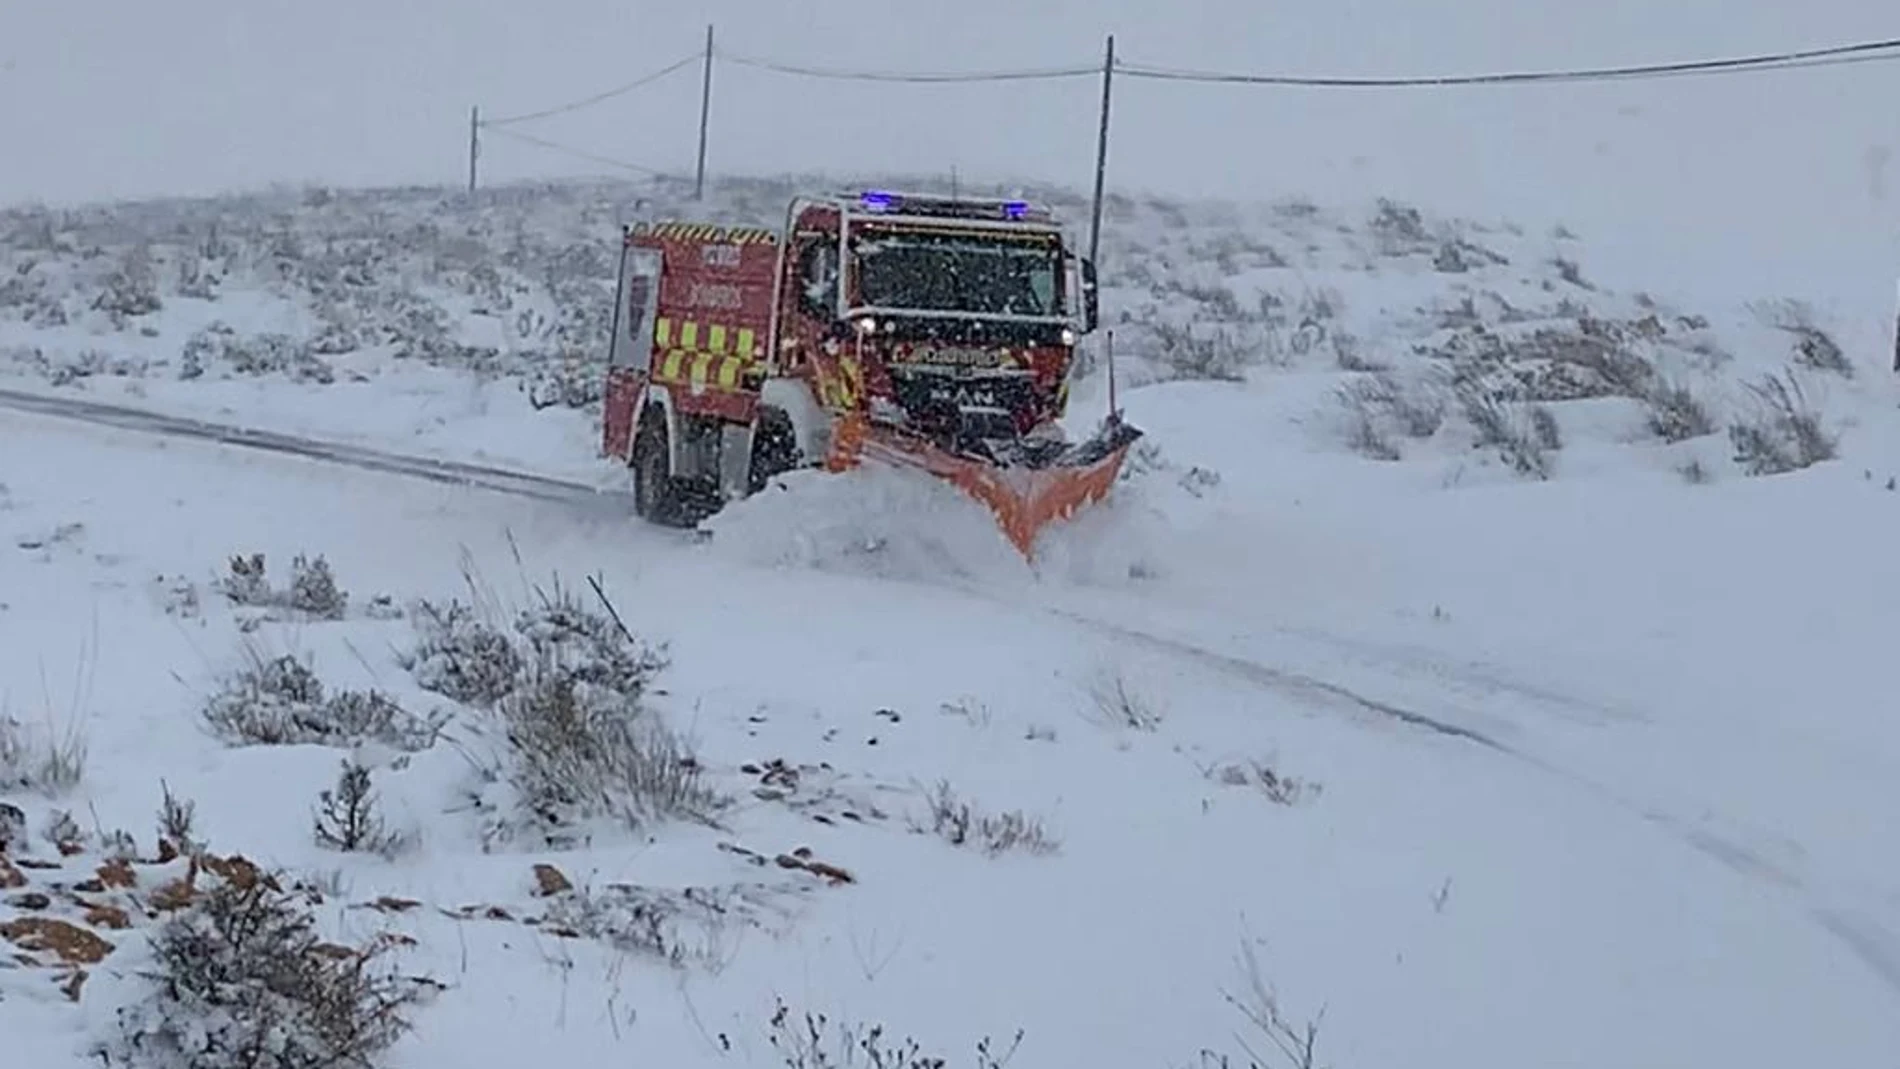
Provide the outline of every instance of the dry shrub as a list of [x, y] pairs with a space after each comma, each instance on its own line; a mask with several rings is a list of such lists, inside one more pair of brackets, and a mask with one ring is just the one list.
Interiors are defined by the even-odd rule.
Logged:
[[1706, 407], [1686, 385], [1660, 380], [1644, 397], [1649, 429], [1666, 442], [1680, 442], [1714, 433], [1714, 421]]
[[276, 880], [259, 878], [242, 885], [236, 880], [210, 888], [151, 937], [155, 961], [146, 998], [121, 1010], [118, 1036], [97, 1051], [104, 1062], [148, 1069], [332, 1069], [374, 1066], [391, 1046], [413, 1028], [413, 1013], [426, 993], [426, 982], [397, 975], [383, 964], [396, 942], [384, 938], [359, 949], [334, 946], [320, 939], [309, 900], [298, 892], [279, 890]]
[[1268, 763], [1259, 759], [1239, 762], [1227, 762], [1207, 767], [1202, 770], [1208, 778], [1227, 786], [1251, 788], [1258, 791], [1274, 803], [1289, 806], [1297, 804], [1306, 795], [1320, 793], [1321, 785], [1281, 774]]
[[1112, 727], [1148, 732], [1157, 731], [1163, 719], [1162, 712], [1148, 696], [1130, 684], [1126, 676], [1118, 672], [1109, 674], [1091, 684], [1089, 691], [1098, 721]]
[[1756, 405], [1754, 415], [1730, 424], [1729, 432], [1736, 459], [1750, 476], [1784, 474], [1837, 458], [1838, 440], [1792, 373], [1765, 376], [1761, 381], [1746, 386]]
[[52, 797], [63, 795], [83, 781], [88, 753], [88, 738], [76, 719], [63, 730], [51, 725], [30, 725], [0, 714], [0, 793], [33, 792]]
[[934, 834], [954, 846], [975, 848], [993, 857], [1015, 850], [1043, 856], [1057, 852], [1059, 845], [1040, 819], [1016, 810], [991, 815], [958, 796], [947, 781], [941, 781], [925, 795], [929, 813], [925, 820], [911, 820], [912, 830]]
[[1527, 420], [1476, 381], [1468, 381], [1459, 385], [1456, 395], [1463, 413], [1475, 432], [1477, 447], [1494, 448], [1501, 459], [1518, 474], [1542, 480], [1549, 478], [1551, 473], [1550, 453], [1562, 445], [1555, 432], [1555, 421], [1546, 410], [1534, 406]]
[[1795, 363], [1805, 368], [1852, 378], [1855, 368], [1837, 341], [1824, 329], [1817, 325], [1815, 312], [1807, 302], [1789, 299], [1757, 304], [1753, 309], [1762, 321], [1790, 335], [1793, 341]]
[[[786, 1069], [947, 1069], [950, 1063], [941, 1057], [926, 1053], [915, 1038], [898, 1039], [887, 1034], [884, 1025], [866, 1025], [834, 1020], [822, 1013], [805, 1012], [797, 1015], [781, 1000], [776, 1000], [774, 1012], [768, 1023], [768, 1041]], [[975, 1045], [973, 1069], [1003, 1069], [1011, 1061], [1025, 1034], [1020, 1028], [1007, 1048], [1000, 1050], [988, 1036]]]

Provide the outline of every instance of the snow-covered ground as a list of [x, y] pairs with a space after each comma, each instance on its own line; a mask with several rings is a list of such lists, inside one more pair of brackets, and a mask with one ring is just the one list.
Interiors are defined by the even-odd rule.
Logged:
[[[1890, 564], [1900, 458], [1889, 312], [1735, 292], [1720, 303], [1596, 276], [1588, 239], [1417, 215], [1404, 206], [1143, 202], [1112, 206], [1107, 303], [1124, 406], [1148, 437], [1112, 502], [1051, 536], [1032, 569], [969, 502], [881, 474], [798, 475], [715, 518], [701, 543], [626, 516], [0, 411], [0, 700], [29, 756], [83, 733], [84, 774], [73, 783], [28, 760], [0, 796], [27, 818], [17, 888], [0, 889], [0, 928], [58, 914], [115, 944], [69, 1001], [62, 969], [0, 967], [0, 1036], [21, 1065], [78, 1065], [144, 995], [144, 931], [178, 865], [134, 865], [135, 886], [76, 891], [126, 828], [149, 861], [162, 794], [192, 800], [204, 845], [308, 882], [326, 938], [401, 932], [400, 969], [442, 984], [388, 1060], [396, 1066], [647, 1058], [673, 1065], [837, 1065], [772, 1046], [774, 1006], [884, 1027], [964, 1065], [987, 1033], [1015, 1065], [1196, 1066], [1290, 1063], [1249, 1019], [1249, 958], [1293, 1032], [1317, 1019], [1316, 1064], [1448, 1066], [1891, 1065], [1900, 1054], [1900, 744], [1882, 648], [1900, 629], [1900, 577]], [[0, 386], [97, 398], [425, 455], [478, 458], [611, 487], [623, 476], [594, 457], [588, 374], [612, 225], [664, 191], [609, 184], [491, 192], [478, 207], [433, 191], [298, 195], [6, 215], [0, 290]], [[491, 709], [445, 697], [439, 662], [411, 660], [427, 600], [483, 601], [506, 627], [558, 581], [576, 604], [666, 648], [640, 714], [690, 738], [713, 818], [625, 821], [531, 812], [481, 772], [519, 767]], [[232, 673], [286, 653], [305, 660], [329, 692], [377, 689], [414, 714], [450, 717], [434, 745], [338, 735], [234, 747], [203, 715]], [[369, 766], [385, 820], [412, 839], [390, 859], [318, 844], [311, 815], [347, 755]], [[219, 591], [234, 556], [255, 553], [281, 588], [299, 555], [323, 555], [349, 598], [340, 620]], [[719, 218], [768, 219], [779, 183], [723, 187]], [[1103, 408], [1100, 354], [1073, 402], [1078, 424]], [[126, 906], [125, 929], [85, 915], [106, 895]], [[41, 833], [65, 811], [74, 819], [66, 856]], [[1778, 421], [1766, 375], [1798, 389]], [[572, 888], [545, 895], [535, 865], [553, 865]]]

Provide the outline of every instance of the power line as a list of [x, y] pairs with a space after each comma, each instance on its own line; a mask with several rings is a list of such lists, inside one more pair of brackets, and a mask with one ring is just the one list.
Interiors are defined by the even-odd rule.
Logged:
[[499, 119], [486, 120], [479, 124], [484, 128], [493, 128], [541, 119], [589, 107], [656, 81], [702, 59], [702, 55], [697, 52], [686, 56], [676, 62], [633, 81], [580, 100], [538, 111]]
[[[1602, 67], [1453, 75], [1378, 77], [1309, 76], [1226, 72], [1109, 61], [1108, 72], [1141, 79], [1202, 83], [1334, 88], [1396, 88], [1601, 82], [1813, 68], [1900, 60], [1900, 37], [1831, 46], [1713, 59]], [[797, 77], [888, 83], [987, 83], [1089, 78], [1104, 75], [1104, 67], [1095, 64], [1054, 67], [951, 72], [885, 71], [823, 67], [734, 54], [712, 48], [709, 36], [708, 47], [621, 86], [559, 106], [505, 118], [471, 122], [471, 162], [476, 150], [476, 132], [483, 129], [574, 157], [644, 175], [665, 176], [666, 172], [513, 131], [506, 127], [583, 109], [643, 87], [695, 63], [723, 59], [738, 65]]]
[[1115, 66], [1116, 72], [1130, 77], [1208, 83], [1350, 88], [1384, 88], [1522, 84], [1629, 80], [1845, 65], [1858, 63], [1900, 60], [1900, 38], [1820, 48], [1719, 59], [1626, 66], [1445, 76], [1379, 77], [1312, 77], [1218, 72], [1131, 64]]
[[839, 80], [922, 83], [955, 83], [1048, 80], [1100, 75], [1100, 67], [1096, 65], [1005, 70], [950, 72], [902, 72], [853, 70], [802, 65], [727, 53], [722, 50], [715, 54], [719, 57], [741, 66], [796, 76]]
[[493, 131], [499, 135], [592, 162], [648, 176], [659, 177], [672, 177], [668, 172], [636, 163], [604, 156], [510, 129], [502, 129]]

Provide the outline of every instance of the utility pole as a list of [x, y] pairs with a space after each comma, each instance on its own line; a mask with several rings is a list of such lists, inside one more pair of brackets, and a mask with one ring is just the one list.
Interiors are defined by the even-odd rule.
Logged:
[[702, 100], [699, 129], [699, 137], [695, 186], [695, 200], [703, 200], [707, 145], [714, 45], [714, 28], [712, 24], [707, 24], [703, 65]]
[[468, 178], [468, 190], [472, 195], [477, 189], [477, 162], [479, 154], [479, 107], [471, 107], [469, 133]]
[[1089, 259], [1099, 267], [1098, 259], [1109, 129], [1112, 78], [1114, 66], [1114, 37], [1111, 33], [1107, 38], [1102, 80], [1102, 90], [1092, 214], [1089, 245]]

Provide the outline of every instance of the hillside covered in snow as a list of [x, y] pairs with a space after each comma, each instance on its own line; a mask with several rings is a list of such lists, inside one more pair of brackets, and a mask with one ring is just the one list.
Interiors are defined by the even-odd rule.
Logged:
[[[617, 227], [643, 217], [777, 224], [789, 194], [830, 178], [722, 181], [701, 207], [667, 183], [547, 182], [460, 192], [332, 189], [0, 211], [0, 950], [0, 1046], [24, 1065], [322, 1065], [321, 1052], [366, 1050], [390, 1066], [654, 1061], [677, 1066], [1151, 1066], [1879, 1066], [1900, 1051], [1900, 837], [1889, 820], [1900, 758], [1884, 649], [1900, 624], [1890, 536], [1900, 512], [1900, 442], [1890, 309], [1739, 288], [1723, 297], [1598, 265], [1590, 233], [1436, 215], [1400, 201], [1111, 199], [1104, 237], [1104, 307], [1122, 405], [1147, 435], [1110, 503], [1053, 533], [1026, 564], [971, 501], [882, 472], [797, 473], [708, 521], [702, 539], [638, 524], [594, 443]], [[596, 500], [551, 501], [23, 412], [18, 399], [89, 400], [416, 457], [482, 463], [600, 489]], [[1071, 401], [1078, 428], [1106, 407], [1106, 330]], [[1025, 188], [1080, 221], [1080, 195]]]

